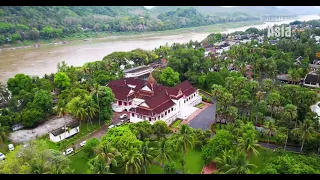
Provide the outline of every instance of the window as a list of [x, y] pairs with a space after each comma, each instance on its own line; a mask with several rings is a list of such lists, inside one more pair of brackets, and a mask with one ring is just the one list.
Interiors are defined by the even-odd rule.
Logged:
[[161, 118], [163, 118], [163, 116], [165, 115], [161, 114]]
[[186, 103], [186, 100], [184, 100], [184, 103]]
[[160, 119], [160, 116], [158, 116], [158, 119]]
[[124, 102], [124, 106], [127, 106], [127, 102]]
[[168, 115], [170, 112], [170, 110], [168, 110]]
[[173, 107], [172, 106], [171, 111], [173, 111]]
[[149, 118], [150, 123], [152, 119], [149, 117]]
[[132, 102], [129, 102], [129, 105], [132, 105]]
[[167, 112], [165, 112], [165, 115], [167, 115]]
[[132, 113], [132, 117], [134, 117], [134, 113]]
[[119, 106], [122, 105], [122, 101], [118, 101], [118, 104]]

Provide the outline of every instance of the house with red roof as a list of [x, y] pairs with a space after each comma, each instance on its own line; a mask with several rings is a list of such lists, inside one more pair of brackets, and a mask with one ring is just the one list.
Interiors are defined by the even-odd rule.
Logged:
[[192, 86], [189, 81], [185, 81], [173, 87], [168, 87], [157, 83], [150, 72], [149, 78], [146, 81], [141, 79], [133, 78], [125, 78], [118, 80], [114, 80], [107, 84], [107, 87], [111, 88], [115, 96], [116, 101], [112, 105], [112, 109], [116, 112], [121, 112], [126, 111], [130, 112], [130, 122], [134, 123], [142, 121], [148, 121], [152, 124], [158, 120], [164, 120], [167, 124], [171, 124], [175, 119], [179, 118], [184, 119], [198, 109], [195, 106], [202, 102], [202, 98], [197, 89]]

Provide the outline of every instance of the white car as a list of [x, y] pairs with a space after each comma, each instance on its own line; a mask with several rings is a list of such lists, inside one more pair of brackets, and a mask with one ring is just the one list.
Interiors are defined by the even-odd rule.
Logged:
[[68, 155], [72, 153], [73, 152], [73, 148], [70, 148], [68, 149], [64, 152], [63, 153], [64, 155]]
[[82, 141], [80, 144], [81, 148], [82, 147], [86, 144], [86, 141]]
[[9, 144], [8, 147], [10, 151], [13, 151], [14, 149], [14, 145], [13, 144]]
[[128, 115], [126, 114], [122, 114], [120, 117], [120, 119], [124, 119], [128, 117]]
[[5, 160], [5, 155], [4, 154], [0, 152], [0, 160]]
[[115, 125], [111, 125], [107, 128], [110, 129], [112, 128], [115, 127]]

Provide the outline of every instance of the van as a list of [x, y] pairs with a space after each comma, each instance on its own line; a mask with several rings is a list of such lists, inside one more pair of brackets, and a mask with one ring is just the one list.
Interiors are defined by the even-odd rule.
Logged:
[[8, 147], [10, 151], [13, 151], [14, 149], [14, 145], [13, 144], [9, 144]]

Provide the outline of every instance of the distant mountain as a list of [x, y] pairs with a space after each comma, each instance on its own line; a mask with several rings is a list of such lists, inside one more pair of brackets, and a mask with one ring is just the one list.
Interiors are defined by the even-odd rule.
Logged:
[[320, 13], [320, 9], [312, 6], [277, 6], [277, 8], [282, 9], [280, 10], [284, 9], [290, 12], [291, 13], [299, 15], [301, 15], [316, 14]]
[[[240, 6], [232, 7], [212, 6], [192, 6], [196, 9], [201, 13], [205, 15], [209, 15], [226, 16], [236, 13], [243, 13], [254, 16], [269, 15], [284, 15], [295, 14], [285, 9], [286, 10], [277, 8], [279, 7], [273, 6]], [[163, 13], [175, 10], [179, 8], [184, 8], [189, 7], [191, 6], [159, 6], [150, 9], [151, 12], [162, 13]]]

